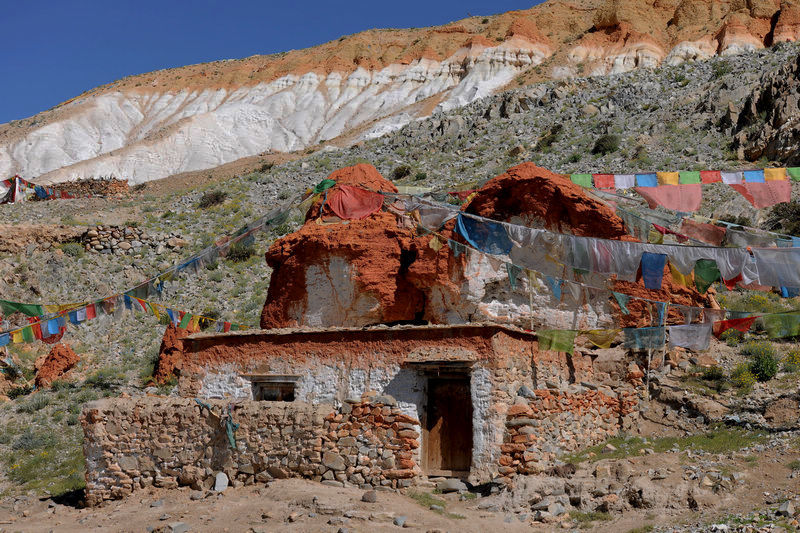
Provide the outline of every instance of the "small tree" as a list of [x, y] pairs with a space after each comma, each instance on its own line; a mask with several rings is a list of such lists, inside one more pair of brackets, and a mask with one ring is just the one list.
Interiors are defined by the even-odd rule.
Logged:
[[611, 134], [605, 134], [597, 139], [592, 149], [592, 153], [603, 155], [617, 151], [619, 148], [621, 140], [619, 136]]

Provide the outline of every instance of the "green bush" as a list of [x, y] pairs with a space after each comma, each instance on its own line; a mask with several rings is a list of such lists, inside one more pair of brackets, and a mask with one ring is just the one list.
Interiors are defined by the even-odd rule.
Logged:
[[17, 386], [10, 389], [7, 393], [8, 397], [13, 400], [14, 399], [30, 394], [33, 390], [32, 386]]
[[717, 79], [731, 72], [732, 68], [730, 64], [726, 61], [717, 61], [712, 64], [712, 72], [715, 79]]
[[746, 363], [742, 363], [737, 365], [731, 374], [731, 380], [733, 384], [743, 392], [746, 392], [750, 390], [756, 381], [756, 378], [750, 370], [750, 366]]
[[594, 154], [605, 155], [617, 151], [619, 148], [621, 140], [618, 135], [606, 134], [597, 139], [591, 151]]
[[725, 376], [724, 372], [721, 367], [715, 366], [713, 367], [703, 368], [701, 378], [707, 381], [713, 381], [724, 380]]
[[400, 165], [392, 170], [392, 175], [394, 180], [399, 180], [408, 176], [411, 175], [412, 171], [411, 167], [407, 165]]
[[427, 179], [427, 173], [420, 171], [415, 174], [414, 179], [416, 181], [422, 181], [426, 179]]
[[795, 349], [788, 352], [784, 357], [783, 364], [783, 368], [785, 372], [791, 372], [791, 373], [800, 371], [800, 349]]
[[772, 344], [766, 341], [749, 341], [740, 347], [740, 352], [742, 355], [755, 357], [768, 355], [774, 358], [776, 357], [777, 353]]
[[756, 355], [750, 366], [750, 370], [759, 382], [765, 382], [775, 377], [778, 371], [779, 363], [778, 359], [774, 355], [766, 354]]
[[242, 240], [231, 245], [226, 256], [227, 259], [233, 262], [244, 262], [255, 254], [255, 246], [251, 243], [244, 243]]
[[739, 345], [743, 338], [744, 334], [736, 329], [730, 329], [720, 334], [720, 340], [724, 342], [731, 347], [735, 347]]
[[206, 191], [202, 196], [197, 206], [201, 208], [206, 208], [221, 204], [224, 202], [227, 196], [227, 193], [223, 191]]
[[82, 258], [85, 254], [85, 249], [83, 245], [79, 243], [74, 242], [72, 243], [67, 243], [63, 244], [59, 247], [65, 254], [75, 258]]

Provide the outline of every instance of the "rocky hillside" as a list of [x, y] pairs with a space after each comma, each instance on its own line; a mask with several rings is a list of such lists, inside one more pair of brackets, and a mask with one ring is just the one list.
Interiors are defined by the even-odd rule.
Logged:
[[114, 175], [138, 183], [222, 164], [269, 151], [296, 151], [330, 142], [342, 147], [356, 140], [374, 138], [436, 112], [454, 109], [507, 88], [530, 85], [543, 80], [608, 75], [749, 52], [796, 39], [800, 33], [800, 5], [794, 0], [571, 0], [552, 0], [531, 9], [462, 20], [438, 27], [402, 30], [371, 30], [304, 50], [202, 64], [132, 76], [88, 92], [31, 118], [0, 126], [0, 176], [16, 174], [50, 183], [91, 176]]

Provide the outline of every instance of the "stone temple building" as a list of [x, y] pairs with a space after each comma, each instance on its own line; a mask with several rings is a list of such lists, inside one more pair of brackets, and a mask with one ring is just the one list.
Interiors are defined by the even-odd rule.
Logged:
[[[433, 235], [420, 229], [414, 216], [390, 206], [359, 219], [341, 220], [321, 198], [310, 207], [304, 227], [274, 242], [265, 256], [273, 271], [259, 330], [193, 334], [168, 326], [156, 374], [162, 380], [178, 377], [177, 396], [99, 400], [88, 405], [82, 416], [87, 467], [87, 499], [91, 503], [122, 497], [145, 485], [209, 487], [221, 471], [237, 484], [289, 477], [304, 477], [338, 485], [405, 487], [427, 477], [458, 477], [473, 483], [513, 483], [514, 476], [541, 472], [555, 465], [562, 454], [600, 442], [634, 425], [643, 376], [641, 365], [620, 347], [601, 349], [579, 334], [570, 353], [541, 348], [536, 329], [586, 330], [647, 324], [648, 312], [643, 303], [632, 300], [626, 315], [610, 300], [557, 301], [523, 277], [512, 288], [506, 271], [491, 257], [477, 253], [459, 253], [442, 243], [459, 241], [450, 220]], [[566, 178], [525, 163], [488, 182], [461, 209], [495, 219], [579, 235], [631, 240], [620, 217]], [[612, 281], [620, 292], [691, 305], [704, 305], [703, 297], [692, 289], [674, 284], [667, 275], [661, 291], [646, 290], [640, 282]], [[339, 170], [329, 177], [338, 184], [392, 193], [398, 190], [369, 164]]]

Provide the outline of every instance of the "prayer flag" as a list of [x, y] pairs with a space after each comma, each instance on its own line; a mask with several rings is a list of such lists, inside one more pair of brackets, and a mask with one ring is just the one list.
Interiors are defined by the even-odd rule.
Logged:
[[24, 342], [33, 342], [35, 339], [35, 337], [31, 326], [27, 326], [22, 329], [22, 335]]
[[560, 301], [562, 292], [561, 290], [562, 280], [557, 280], [550, 276], [545, 276], [545, 280], [552, 292], [554, 297], [558, 301]]
[[22, 330], [18, 330], [11, 333], [13, 343], [18, 344], [23, 342], [23, 335]]
[[738, 184], [742, 183], [743, 179], [743, 173], [739, 171], [733, 172], [720, 172], [721, 179], [724, 183], [729, 185]]
[[655, 349], [663, 347], [666, 342], [666, 329], [663, 327], [649, 327], [645, 328], [627, 328], [623, 329], [625, 339], [623, 343], [624, 348], [636, 350]]
[[681, 226], [681, 231], [687, 236], [695, 240], [716, 246], [720, 246], [726, 234], [726, 229], [710, 224], [698, 222], [688, 219], [684, 219]]
[[4, 334], [0, 334], [0, 347], [2, 347], [8, 345], [10, 341], [10, 335], [7, 333], [2, 333]]
[[429, 247], [435, 251], [435, 252], [439, 252], [443, 246], [443, 245], [436, 235], [435, 234], [429, 242]]
[[702, 182], [701, 175], [700, 171], [682, 171], [678, 173], [679, 175], [679, 184], [698, 184]]
[[648, 203], [651, 209], [660, 206], [670, 210], [682, 212], [693, 212], [699, 210], [702, 200], [702, 187], [699, 183], [689, 185], [664, 185], [653, 187], [636, 187], [636, 192], [642, 196]]
[[78, 322], [83, 322], [87, 320], [87, 316], [86, 307], [83, 307], [76, 310], [76, 314]]
[[85, 309], [86, 315], [86, 320], [90, 320], [96, 318], [96, 308], [94, 303], [87, 305]]
[[641, 260], [642, 277], [644, 281], [645, 288], [652, 290], [661, 290], [663, 274], [667, 259], [667, 254], [656, 254], [648, 252], [643, 252]]
[[80, 324], [80, 319], [79, 321], [77, 311], [70, 311], [68, 314], [70, 322], [76, 325]]
[[328, 189], [336, 185], [336, 181], [329, 179], [324, 179], [314, 187], [313, 192], [314, 194], [318, 194], [323, 192]]
[[693, 351], [704, 351], [709, 348], [712, 329], [712, 323], [705, 324], [669, 326], [669, 344], [671, 348], [676, 346], [686, 348]]
[[790, 167], [786, 169], [788, 176], [794, 181], [800, 181], [800, 167]]
[[36, 322], [31, 325], [35, 339], [40, 340], [42, 339], [42, 333], [41, 324], [40, 322]]
[[621, 331], [620, 329], [606, 329], [604, 330], [590, 330], [585, 332], [587, 339], [594, 345], [599, 348], [608, 349]]
[[764, 327], [771, 339], [793, 337], [800, 335], [800, 313], [788, 313], [768, 315], [763, 317]]
[[132, 310], [132, 301], [131, 297], [127, 294], [125, 294], [124, 297], [124, 305], [127, 310]]
[[517, 286], [517, 280], [522, 271], [523, 270], [519, 267], [510, 263], [506, 263], [506, 268], [510, 285], [512, 290], [516, 290]]
[[679, 172], [657, 172], [657, 180], [659, 185], [679, 185]]
[[722, 181], [721, 173], [718, 171], [701, 171], [700, 174], [702, 183], [707, 184], [714, 183]]
[[623, 314], [627, 315], [631, 314], [627, 307], [627, 303], [630, 301], [630, 297], [624, 294], [612, 291], [612, 293], [616, 300]]
[[186, 313], [182, 316], [180, 323], [179, 322], [179, 327], [183, 329], [187, 329], [190, 322], [192, 318], [192, 314]]
[[587, 188], [592, 188], [592, 174], [571, 174], [570, 178], [572, 182], [580, 186]]
[[536, 333], [540, 350], [552, 350], [572, 354], [574, 349], [574, 340], [577, 334], [576, 330], [543, 330]]
[[55, 335], [59, 333], [60, 332], [60, 328], [58, 319], [52, 319], [47, 322], [47, 331], [49, 335]]
[[18, 312], [30, 317], [43, 315], [44, 313], [42, 306], [37, 304], [26, 304], [17, 302], [13, 302], [4, 300], [0, 300], [0, 308], [4, 314], [8, 315], [13, 313]]
[[763, 170], [753, 170], [751, 171], [743, 171], [744, 179], [745, 183], [765, 183], [765, 174]]
[[791, 201], [791, 182], [787, 181], [769, 181], [767, 182], [750, 182], [742, 184], [736, 184], [731, 186], [749, 201], [755, 208], [760, 209], [777, 204]]
[[726, 331], [730, 329], [735, 329], [743, 333], [747, 332], [758, 317], [752, 317], [718, 321], [713, 323], [713, 334], [718, 338]]
[[172, 310], [168, 308], [167, 307], [166, 311], [171, 323], [174, 324], [176, 323], [176, 317]]
[[615, 185], [617, 189], [626, 189], [634, 187], [636, 184], [636, 176], [633, 174], [616, 174], [614, 179], [615, 181]]
[[190, 321], [189, 325], [187, 329], [192, 332], [197, 332], [200, 328], [199, 329], [200, 316], [196, 315], [194, 315]]
[[603, 190], [615, 190], [615, 176], [612, 174], [593, 174], [593, 179], [595, 188]]
[[382, 194], [360, 188], [347, 185], [339, 185], [336, 189], [328, 195], [327, 204], [333, 213], [340, 218], [344, 220], [360, 220], [368, 217], [382, 208], [384, 198]]
[[663, 326], [665, 323], [666, 315], [666, 311], [668, 306], [668, 302], [655, 302], [654, 305], [656, 309], [657, 313], [657, 322], [659, 326]]
[[505, 228], [502, 224], [491, 221], [476, 219], [459, 213], [456, 224], [456, 231], [473, 247], [482, 252], [493, 255], [506, 255], [511, 251], [513, 244], [509, 237]]
[[694, 270], [695, 276], [695, 283], [696, 287], [701, 294], [704, 294], [711, 285], [720, 279], [721, 275], [716, 263], [714, 260], [704, 259], [699, 259], [695, 264]]
[[691, 280], [691, 276], [686, 276], [681, 273], [671, 262], [669, 266], [673, 281], [678, 284], [682, 286], [689, 286], [689, 281]]
[[653, 173], [648, 174], [635, 174], [637, 188], [638, 187], [655, 187], [659, 185], [657, 175]]
[[232, 324], [229, 322], [224, 322], [223, 325], [223, 331], [225, 332], [229, 332], [231, 329]]
[[786, 168], [773, 168], [769, 169], [764, 169], [764, 175], [765, 181], [785, 181], [787, 178], [786, 172]]

